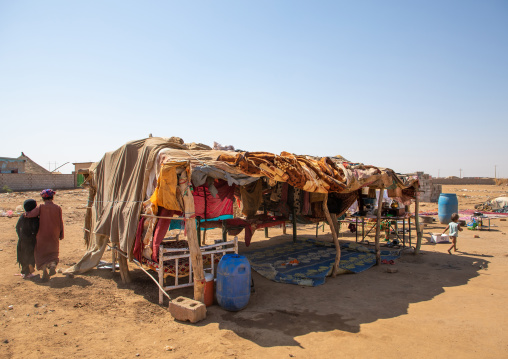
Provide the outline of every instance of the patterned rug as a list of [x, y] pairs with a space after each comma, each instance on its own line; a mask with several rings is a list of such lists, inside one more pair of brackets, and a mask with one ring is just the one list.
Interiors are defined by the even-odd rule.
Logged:
[[[319, 241], [312, 239], [299, 240], [295, 243], [291, 242], [251, 251], [242, 254], [248, 258], [252, 268], [261, 275], [276, 282], [287, 283], [309, 286], [317, 286], [325, 283], [325, 277], [330, 275], [335, 259], [336, 251], [333, 243]], [[347, 242], [341, 244], [341, 259], [339, 267], [346, 272], [359, 273], [375, 265], [375, 251], [359, 244]], [[382, 250], [381, 255], [381, 260], [394, 260], [400, 256], [399, 251]]]

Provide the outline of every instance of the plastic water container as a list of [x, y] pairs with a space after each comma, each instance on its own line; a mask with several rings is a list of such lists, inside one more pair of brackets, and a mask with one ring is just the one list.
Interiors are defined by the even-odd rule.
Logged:
[[212, 273], [209, 273], [205, 272], [205, 277], [204, 298], [204, 304], [208, 307], [212, 305], [213, 305], [214, 293], [214, 277]]
[[448, 224], [451, 220], [451, 215], [454, 213], [458, 213], [458, 200], [456, 194], [445, 193], [441, 193], [438, 200], [438, 218], [441, 224]]
[[221, 259], [217, 268], [217, 273], [216, 294], [218, 303], [223, 309], [231, 311], [238, 311], [246, 307], [249, 301], [250, 297], [251, 271], [250, 263], [246, 257], [236, 254], [226, 254]]

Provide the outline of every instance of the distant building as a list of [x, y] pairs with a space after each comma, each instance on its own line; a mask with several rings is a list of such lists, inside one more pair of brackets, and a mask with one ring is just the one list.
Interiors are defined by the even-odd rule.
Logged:
[[78, 170], [87, 169], [94, 163], [92, 162], [82, 162], [80, 163], [73, 163], [74, 167], [75, 165], [75, 169], [73, 172], [74, 176], [75, 174], [76, 182], [76, 187], [81, 187], [84, 181], [84, 176], [78, 172], [80, 171]]
[[48, 174], [52, 173], [32, 160], [22, 152], [20, 157], [17, 158], [25, 161], [25, 172], [23, 173], [34, 174]]
[[25, 160], [23, 159], [18, 158], [0, 157], [0, 173], [25, 173]]

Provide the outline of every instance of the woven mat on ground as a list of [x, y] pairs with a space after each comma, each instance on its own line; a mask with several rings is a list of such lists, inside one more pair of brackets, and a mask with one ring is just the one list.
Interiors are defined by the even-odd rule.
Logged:
[[[261, 275], [276, 282], [287, 283], [309, 286], [315, 286], [324, 284], [326, 276], [330, 275], [335, 258], [336, 251], [333, 243], [317, 241], [313, 239], [299, 240], [295, 243], [291, 242], [251, 251], [242, 254], [248, 258], [252, 268]], [[347, 242], [349, 243], [341, 243], [341, 260], [339, 265], [340, 269], [354, 273], [359, 273], [375, 265], [375, 251], [359, 244]], [[398, 251], [382, 250], [381, 255], [382, 260], [390, 260], [397, 259], [400, 255]]]

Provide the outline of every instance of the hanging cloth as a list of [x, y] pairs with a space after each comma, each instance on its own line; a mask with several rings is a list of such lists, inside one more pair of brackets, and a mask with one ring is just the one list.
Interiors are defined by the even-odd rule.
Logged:
[[258, 210], [261, 204], [262, 200], [262, 180], [259, 180], [254, 183], [246, 186], [242, 186], [240, 190], [241, 191], [242, 213], [248, 217], [254, 216]]
[[[223, 215], [233, 215], [233, 208], [235, 185], [229, 186], [227, 181], [217, 179], [213, 181], [213, 186], [206, 184], [194, 188], [192, 194], [194, 198], [195, 212], [196, 217], [207, 219], [219, 217]], [[216, 191], [216, 196], [214, 197], [212, 193]]]
[[180, 164], [167, 163], [162, 165], [156, 188], [150, 199], [153, 204], [158, 207], [163, 207], [168, 210], [181, 211], [183, 210], [178, 202], [176, 193], [178, 184], [177, 173], [177, 167], [182, 166]]

